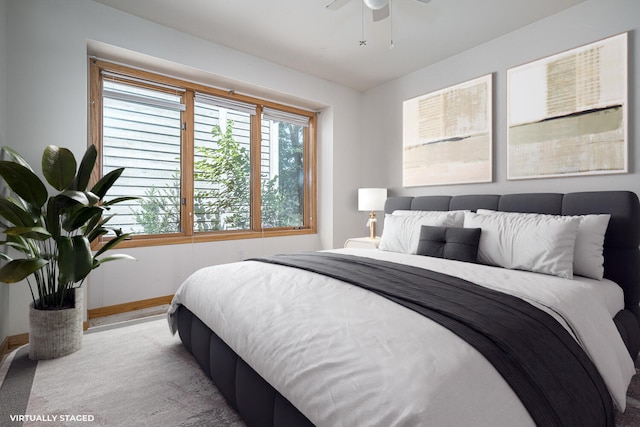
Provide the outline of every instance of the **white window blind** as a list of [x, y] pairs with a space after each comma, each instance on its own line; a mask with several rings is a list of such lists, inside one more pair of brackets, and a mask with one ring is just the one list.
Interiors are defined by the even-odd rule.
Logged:
[[[180, 102], [181, 94], [185, 92], [185, 89], [153, 83], [152, 84], [143, 80], [119, 75], [113, 73], [103, 72], [103, 97], [128, 102], [132, 102], [171, 110], [186, 111], [186, 105]], [[127, 82], [136, 83], [134, 82], [143, 83], [156, 88], [159, 90], [151, 90], [127, 84]], [[172, 94], [160, 91], [162, 89], [168, 89], [175, 93]]]
[[266, 120], [271, 120], [280, 122], [284, 122], [305, 127], [309, 127], [309, 117], [274, 109], [268, 108], [266, 106], [263, 110], [263, 118]]
[[142, 95], [120, 92], [119, 91], [105, 88], [103, 91], [103, 97], [128, 102], [133, 102], [161, 108], [183, 111], [185, 111], [186, 108], [184, 104], [167, 100], [149, 98]]
[[206, 104], [231, 110], [237, 111], [252, 115], [256, 115], [256, 110], [255, 105], [250, 104], [226, 98], [200, 93], [196, 93], [195, 101]]

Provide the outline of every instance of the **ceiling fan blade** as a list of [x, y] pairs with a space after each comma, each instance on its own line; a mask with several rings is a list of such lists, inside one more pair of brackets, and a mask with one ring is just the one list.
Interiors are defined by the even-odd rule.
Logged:
[[416, 0], [422, 3], [428, 3], [432, 0]]
[[390, 12], [389, 3], [387, 3], [383, 8], [376, 10], [372, 10], [373, 14], [373, 21], [376, 22], [383, 20], [390, 16]]
[[334, 0], [330, 2], [330, 3], [326, 5], [326, 9], [331, 10], [337, 10], [341, 8], [347, 4], [350, 0]]

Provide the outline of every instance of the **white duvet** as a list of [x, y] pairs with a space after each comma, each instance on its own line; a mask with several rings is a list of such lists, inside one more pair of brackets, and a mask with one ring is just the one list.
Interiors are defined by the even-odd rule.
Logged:
[[[306, 271], [253, 261], [204, 268], [194, 273], [178, 290], [169, 309], [169, 319], [173, 333], [177, 327], [171, 315], [181, 303], [185, 305], [230, 346], [245, 361], [317, 426], [530, 426], [535, 425], [524, 407], [497, 371], [478, 352], [445, 328], [418, 314], [366, 290]], [[521, 297], [569, 323], [571, 330], [601, 373], [617, 407], [624, 411], [626, 390], [636, 369], [611, 319], [623, 306], [623, 292], [614, 282], [583, 279], [571, 280], [550, 276], [420, 256], [361, 249], [341, 249], [336, 252], [406, 263], [461, 277], [472, 282]]]

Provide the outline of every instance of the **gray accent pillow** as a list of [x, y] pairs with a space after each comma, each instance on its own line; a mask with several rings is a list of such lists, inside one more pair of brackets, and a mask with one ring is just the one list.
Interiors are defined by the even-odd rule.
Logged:
[[422, 255], [455, 260], [476, 263], [480, 236], [481, 232], [481, 228], [440, 227], [434, 226], [422, 226], [420, 236], [417, 252], [418, 255]]

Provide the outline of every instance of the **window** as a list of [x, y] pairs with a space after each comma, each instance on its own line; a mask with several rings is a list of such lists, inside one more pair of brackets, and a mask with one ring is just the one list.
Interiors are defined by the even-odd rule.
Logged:
[[315, 113], [232, 93], [91, 58], [91, 141], [98, 149], [101, 176], [118, 167], [125, 167], [124, 173], [111, 190], [108, 197], [137, 196], [139, 200], [112, 206], [110, 225], [134, 236], [123, 245], [135, 246], [312, 233], [316, 232], [315, 213]]
[[264, 228], [291, 227], [304, 227], [304, 202], [305, 198], [304, 187], [304, 131], [308, 124], [308, 119], [274, 110], [264, 108], [262, 119], [261, 174], [261, 203], [262, 223]]
[[233, 103], [221, 98], [196, 94], [195, 103], [195, 116], [194, 209], [194, 231], [241, 230], [251, 230], [251, 123], [256, 114], [256, 108], [242, 103]]

